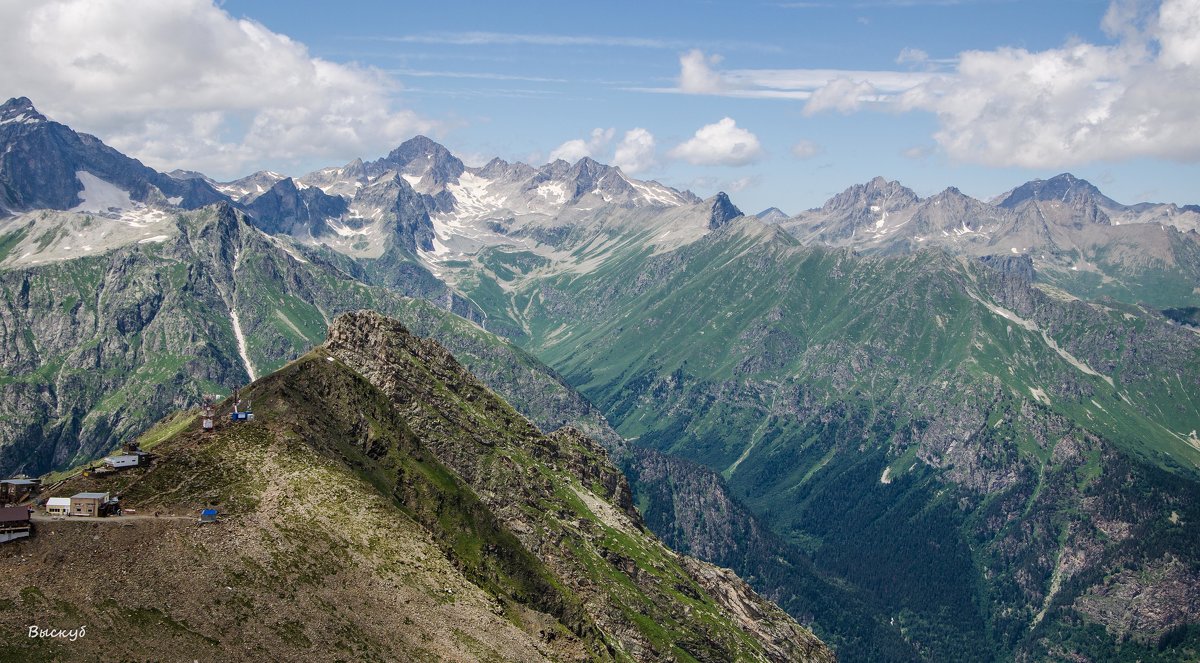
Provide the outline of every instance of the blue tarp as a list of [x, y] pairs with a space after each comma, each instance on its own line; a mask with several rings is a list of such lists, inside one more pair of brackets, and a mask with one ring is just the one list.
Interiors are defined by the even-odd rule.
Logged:
[[218, 514], [217, 510], [211, 509], [206, 509], [201, 512], [201, 516], [215, 516]]

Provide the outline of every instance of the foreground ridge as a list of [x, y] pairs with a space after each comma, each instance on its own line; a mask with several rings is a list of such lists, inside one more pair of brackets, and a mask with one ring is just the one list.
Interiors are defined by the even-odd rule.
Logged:
[[[545, 436], [461, 367], [444, 348], [377, 314], [355, 313], [334, 320], [327, 344], [238, 392], [255, 407], [253, 421], [230, 422], [231, 401], [218, 404], [215, 431], [203, 432], [193, 412], [167, 419], [141, 439], [158, 457], [153, 465], [108, 476], [75, 477], [55, 492], [100, 491], [121, 495], [124, 508], [138, 513], [93, 522], [39, 520], [35, 535], [2, 551], [20, 567], [21, 582], [4, 586], [0, 600], [20, 610], [0, 610], [0, 628], [9, 633], [15, 620], [57, 625], [68, 620], [85, 622], [89, 636], [74, 642], [33, 640], [1, 645], [0, 650], [20, 656], [197, 657], [257, 658], [261, 656], [406, 660], [428, 657], [444, 660], [833, 660], [822, 643], [730, 573], [671, 552], [645, 530], [623, 477], [596, 442], [569, 428]], [[79, 554], [125, 560], [116, 574], [84, 573]], [[168, 624], [171, 636], [131, 639], [126, 632], [152, 624]], [[220, 511], [217, 523], [198, 528], [191, 524], [201, 507]]]

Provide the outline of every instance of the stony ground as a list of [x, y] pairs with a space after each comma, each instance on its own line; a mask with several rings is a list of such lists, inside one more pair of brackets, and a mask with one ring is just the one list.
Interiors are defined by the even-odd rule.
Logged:
[[[93, 521], [38, 519], [34, 538], [0, 548], [0, 564], [8, 577], [0, 586], [0, 661], [77, 660], [249, 660], [269, 654], [275, 660], [415, 661], [536, 660], [572, 658], [569, 643], [550, 645], [512, 625], [489, 596], [463, 578], [424, 531], [375, 493], [325, 460], [292, 447], [285, 452], [271, 446], [241, 448], [242, 462], [257, 470], [250, 480], [260, 485], [254, 508], [211, 525], [197, 525], [193, 516], [153, 517], [154, 508], [181, 515], [200, 507], [187, 496], [171, 506], [147, 500], [139, 515]], [[86, 626], [86, 635], [76, 640], [28, 638], [30, 625], [68, 630]]]

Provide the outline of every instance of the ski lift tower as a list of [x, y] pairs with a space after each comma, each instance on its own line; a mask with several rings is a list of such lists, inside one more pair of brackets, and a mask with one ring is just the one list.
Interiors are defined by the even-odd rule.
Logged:
[[211, 396], [206, 396], [204, 404], [201, 411], [202, 425], [202, 429], [206, 431], [212, 431], [214, 427], [215, 407]]

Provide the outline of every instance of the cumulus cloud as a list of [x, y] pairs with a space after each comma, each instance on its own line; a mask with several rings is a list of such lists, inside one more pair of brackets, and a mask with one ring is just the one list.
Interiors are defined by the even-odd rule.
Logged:
[[696, 165], [717, 165], [740, 166], [749, 164], [761, 159], [764, 153], [758, 138], [748, 130], [738, 127], [732, 118], [726, 117], [716, 123], [703, 126], [697, 130], [692, 138], [670, 150], [668, 154], [671, 158], [680, 159]]
[[809, 159], [822, 153], [823, 149], [820, 145], [812, 141], [806, 140], [801, 140], [792, 146], [791, 152], [797, 159]]
[[896, 62], [921, 71], [879, 71], [792, 69], [720, 70], [719, 60], [694, 50], [680, 58], [681, 73], [678, 87], [648, 91], [804, 100], [806, 115], [830, 111], [848, 113], [869, 109], [892, 112], [927, 111], [936, 114], [939, 126], [933, 137], [943, 152], [953, 159], [990, 165], [1049, 169], [1096, 161], [1141, 158], [1162, 158], [1191, 162], [1200, 161], [1200, 43], [1200, 0], [1117, 0], [1111, 3], [1101, 25], [1113, 43], [1095, 44], [1074, 39], [1060, 47], [1039, 51], [1008, 47], [985, 51], [968, 51], [950, 59], [936, 59], [917, 49], [903, 49]]
[[584, 157], [594, 157], [610, 143], [615, 134], [615, 129], [594, 128], [587, 139], [575, 139], [566, 141], [550, 152], [550, 161], [561, 159], [573, 163]]
[[680, 90], [687, 93], [700, 94], [717, 94], [723, 92], [728, 87], [722, 77], [712, 67], [720, 63], [722, 58], [718, 55], [706, 56], [700, 49], [694, 49], [680, 56], [680, 73], [678, 81]]
[[108, 143], [159, 168], [182, 167], [201, 170], [218, 177], [240, 175], [251, 165], [359, 156], [381, 152], [417, 132], [432, 130], [435, 124], [395, 105], [396, 84], [377, 70], [334, 63], [311, 56], [305, 46], [248, 19], [235, 19], [208, 0], [48, 0], [4, 3], [0, 9], [0, 95], [30, 97], [48, 116], [100, 136]]
[[615, 149], [613, 163], [627, 173], [632, 174], [649, 169], [656, 164], [656, 142], [652, 133], [643, 128], [635, 128], [626, 132], [622, 140]]
[[1058, 48], [1035, 52], [1014, 48], [962, 53], [956, 74], [920, 86], [905, 95], [901, 107], [933, 111], [940, 121], [935, 140], [953, 158], [993, 165], [1038, 168], [1060, 167], [1089, 161], [1152, 157], [1192, 161], [1200, 159], [1200, 123], [1195, 109], [1200, 106], [1200, 3], [1195, 0], [1166, 0], [1148, 14], [1130, 3], [1113, 3], [1102, 26], [1118, 40], [1110, 46], [1076, 42]]

